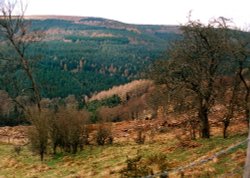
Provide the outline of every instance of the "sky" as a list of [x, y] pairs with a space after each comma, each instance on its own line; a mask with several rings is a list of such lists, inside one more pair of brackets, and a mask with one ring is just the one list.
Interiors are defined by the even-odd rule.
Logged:
[[187, 16], [190, 10], [192, 11], [192, 19], [199, 19], [205, 23], [210, 19], [222, 16], [233, 20], [236, 25], [242, 27], [250, 27], [250, 0], [176, 0], [27, 0], [28, 6], [26, 13], [28, 15], [61, 15], [86, 16], [101, 17], [116, 20], [127, 23], [140, 24], [154, 24], [177, 25], [184, 24], [187, 20]]

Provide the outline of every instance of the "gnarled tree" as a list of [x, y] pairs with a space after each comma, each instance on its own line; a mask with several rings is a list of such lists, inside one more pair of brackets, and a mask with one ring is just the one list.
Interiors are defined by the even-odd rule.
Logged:
[[186, 96], [185, 102], [190, 102], [189, 99], [195, 101], [193, 107], [197, 112], [198, 117], [200, 121], [201, 127], [200, 131], [203, 138], [210, 138], [209, 112], [214, 103], [217, 93], [217, 86], [216, 84], [223, 75], [230, 72], [231, 68], [227, 67], [233, 63], [230, 51], [230, 32], [227, 19], [223, 18], [219, 18], [210, 22], [206, 25], [198, 21], [189, 20], [187, 24], [181, 27], [182, 35], [181, 39], [172, 44], [168, 51], [169, 59], [162, 61], [155, 65], [153, 72], [153, 79], [160, 84], [166, 84], [169, 90], [173, 94], [172, 98], [178, 98], [178, 95], [188, 94]]
[[[8, 1], [0, 1], [0, 31], [1, 39], [0, 37], [1, 44], [1, 48], [8, 49], [8, 53], [6, 56], [6, 50], [0, 50], [0, 61], [7, 61], [13, 64], [14, 63], [19, 66], [20, 66], [27, 76], [31, 84], [30, 89], [32, 89], [35, 102], [39, 110], [41, 110], [40, 101], [41, 99], [38, 85], [32, 72], [31, 64], [31, 60], [28, 54], [27, 55], [28, 50], [28, 46], [33, 43], [39, 41], [42, 33], [38, 32], [33, 32], [29, 30], [30, 25], [28, 21], [24, 19], [25, 8], [22, 3], [22, 1]], [[22, 89], [23, 91], [28, 89]]]
[[[0, 50], [0, 62], [3, 64], [7, 64], [6, 66], [7, 68], [9, 63], [15, 67], [11, 69], [14, 73], [19, 70], [23, 71], [26, 75], [30, 85], [26, 88], [13, 87], [18, 89], [17, 93], [20, 95], [27, 91], [31, 91], [30, 96], [36, 105], [36, 109], [32, 108], [28, 109], [25, 105], [22, 105], [18, 100], [12, 99], [24, 110], [27, 117], [33, 126], [31, 130], [30, 136], [30, 140], [34, 149], [38, 151], [41, 157], [41, 160], [43, 160], [47, 145], [48, 141], [48, 124], [47, 120], [48, 115], [46, 111], [42, 111], [40, 102], [41, 98], [38, 85], [34, 74], [32, 70], [32, 65], [33, 61], [34, 61], [29, 53], [29, 46], [33, 43], [40, 41], [42, 33], [40, 32], [36, 32], [31, 30], [29, 21], [25, 20], [24, 16], [25, 12], [25, 6], [23, 6], [22, 1], [14, 1], [10, 0], [6, 1], [0, 1]], [[14, 86], [17, 83], [13, 83]]]

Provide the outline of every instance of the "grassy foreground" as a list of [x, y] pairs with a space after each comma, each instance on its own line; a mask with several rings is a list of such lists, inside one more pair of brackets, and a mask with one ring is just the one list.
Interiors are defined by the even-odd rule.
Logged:
[[[185, 165], [193, 161], [210, 155], [239, 142], [247, 138], [247, 133], [237, 133], [231, 134], [229, 138], [225, 139], [219, 136], [214, 136], [210, 139], [198, 139], [194, 141], [189, 141], [184, 144], [174, 137], [169, 137], [169, 133], [160, 133], [156, 137], [146, 140], [145, 144], [139, 145], [131, 141], [116, 141], [113, 145], [105, 146], [86, 146], [83, 151], [79, 152], [75, 155], [58, 153], [57, 155], [47, 155], [44, 162], [42, 164], [37, 155], [33, 155], [27, 146], [22, 148], [22, 150], [18, 156], [14, 149], [13, 145], [1, 143], [0, 146], [0, 177], [83, 177], [120, 177], [119, 171], [126, 166], [127, 156], [133, 157], [139, 153], [144, 158], [148, 158], [156, 154], [166, 155], [168, 164], [168, 168], [173, 168]], [[243, 169], [246, 153], [246, 144], [226, 154], [203, 165], [197, 166], [184, 172], [185, 177], [241, 177]], [[174, 175], [170, 175], [170, 177], [179, 177], [180, 173]], [[154, 165], [148, 165], [153, 167], [155, 173], [157, 171]]]

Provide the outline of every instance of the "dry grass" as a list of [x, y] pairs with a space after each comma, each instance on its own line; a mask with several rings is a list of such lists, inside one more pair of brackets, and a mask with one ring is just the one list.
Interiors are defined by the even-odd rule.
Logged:
[[[112, 125], [115, 138], [114, 144], [109, 146], [98, 146], [94, 145], [86, 146], [84, 150], [74, 155], [70, 154], [60, 153], [54, 156], [48, 153], [43, 163], [39, 162], [39, 157], [31, 153], [26, 145], [18, 155], [14, 152], [12, 144], [0, 143], [0, 174], [3, 177], [98, 177], [120, 177], [119, 170], [126, 166], [126, 162], [127, 156], [134, 157], [139, 152], [145, 159], [154, 154], [159, 153], [166, 155], [169, 163], [169, 168], [172, 168], [185, 165], [193, 161], [213, 154], [218, 151], [226, 148], [246, 138], [247, 127], [243, 124], [232, 125], [230, 129], [230, 137], [226, 139], [221, 138], [221, 129], [218, 127], [213, 127], [212, 130], [213, 135], [211, 139], [207, 140], [202, 139], [198, 139], [194, 141], [186, 139], [185, 144], [180, 144], [181, 140], [176, 138], [176, 134], [182, 131], [178, 128], [172, 128], [162, 133], [149, 131], [162, 123], [158, 120], [151, 120], [147, 121], [131, 121], [116, 123]], [[245, 156], [246, 145], [237, 149], [206, 164], [185, 171], [185, 176], [190, 177], [241, 177]], [[134, 142], [136, 134], [135, 128], [139, 126], [146, 128], [146, 140], [145, 144], [139, 145]], [[170, 177], [177, 177], [181, 174], [174, 174]], [[18, 129], [14, 129], [16, 134]]]

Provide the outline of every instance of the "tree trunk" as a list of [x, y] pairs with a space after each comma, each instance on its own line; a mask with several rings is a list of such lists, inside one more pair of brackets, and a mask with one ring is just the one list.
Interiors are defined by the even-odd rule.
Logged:
[[229, 104], [227, 107], [227, 111], [224, 117], [223, 122], [224, 126], [223, 131], [223, 138], [227, 138], [227, 128], [229, 127], [231, 120], [232, 119], [234, 115], [235, 107], [237, 104], [237, 98], [239, 90], [239, 86], [241, 82], [240, 78], [241, 72], [241, 70], [239, 70], [234, 77], [233, 88], [232, 94], [230, 99]]
[[247, 154], [245, 164], [243, 178], [250, 178], [250, 134], [249, 117], [249, 111], [248, 104], [250, 92], [250, 88], [247, 83], [244, 77], [243, 76], [242, 72], [243, 70], [242, 63], [240, 63], [241, 70], [240, 74], [240, 78], [244, 85], [246, 90], [245, 99], [244, 97], [245, 104], [244, 102], [245, 111], [245, 115], [248, 125], [249, 130], [248, 137], [248, 141]]
[[201, 134], [202, 138], [210, 138], [210, 131], [208, 117], [208, 108], [204, 106], [202, 106], [199, 111], [199, 118], [201, 122]]
[[248, 143], [247, 141], [248, 145], [247, 150], [247, 154], [245, 164], [243, 178], [250, 178], [250, 130], [249, 128], [248, 139]]
[[39, 112], [41, 111], [41, 106], [40, 104], [41, 98], [37, 83], [36, 82], [31, 70], [31, 69], [29, 65], [28, 59], [25, 58], [24, 53], [25, 52], [22, 52], [16, 43], [13, 38], [11, 38], [9, 39], [11, 43], [15, 49], [16, 52], [18, 53], [20, 61], [21, 64], [28, 77], [31, 82], [34, 95]]
[[78, 145], [79, 144], [76, 143], [72, 144], [72, 153], [75, 154], [77, 153], [77, 149]]
[[195, 121], [192, 120], [189, 122], [190, 126], [190, 131], [191, 139], [194, 140], [196, 139], [196, 128], [197, 126]]
[[44, 151], [42, 150], [40, 150], [40, 160], [43, 161], [44, 157]]
[[223, 138], [227, 138], [227, 129], [229, 125], [229, 121], [225, 120], [224, 122], [223, 120], [224, 125], [223, 130]]
[[[240, 78], [243, 83], [245, 87], [246, 92], [245, 94], [244, 101], [245, 117], [247, 121], [248, 125], [249, 128], [249, 112], [250, 112], [248, 107], [249, 99], [250, 91], [250, 87], [247, 82], [243, 75], [243, 63], [241, 60], [239, 63], [240, 67], [239, 70], [240, 70], [239, 74]], [[246, 56], [245, 60], [247, 58]]]
[[[249, 111], [248, 107], [246, 103], [245, 111], [245, 115], [247, 122], [249, 128], [250, 121], [249, 123], [249, 121], [250, 117], [249, 119], [250, 115], [249, 117], [250, 109]], [[249, 95], [249, 94], [248, 93], [248, 95]], [[247, 95], [247, 97], [248, 97], [248, 96]], [[248, 103], [248, 100], [247, 101]]]
[[53, 147], [53, 154], [56, 155], [56, 152], [57, 144], [54, 144]]

